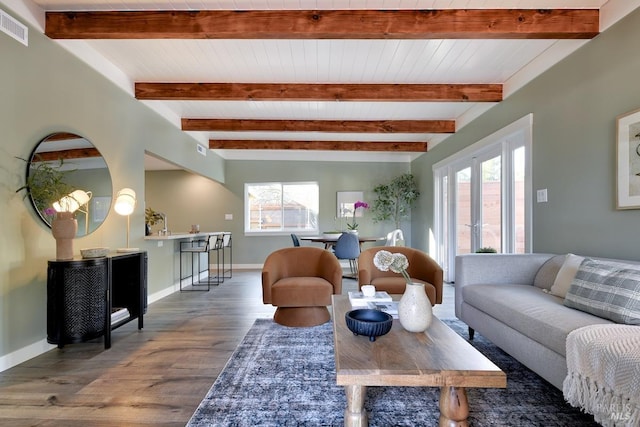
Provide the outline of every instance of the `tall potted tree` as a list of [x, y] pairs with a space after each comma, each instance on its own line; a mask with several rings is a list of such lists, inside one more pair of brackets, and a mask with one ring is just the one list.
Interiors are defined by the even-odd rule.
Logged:
[[413, 174], [407, 173], [392, 179], [389, 183], [377, 185], [373, 190], [376, 196], [371, 207], [374, 222], [393, 221], [397, 230], [400, 226], [401, 221], [408, 218], [410, 212], [410, 208], [420, 195]]

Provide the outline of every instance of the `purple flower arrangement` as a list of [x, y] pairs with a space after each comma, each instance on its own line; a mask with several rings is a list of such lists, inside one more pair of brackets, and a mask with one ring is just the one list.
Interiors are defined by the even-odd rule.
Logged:
[[358, 208], [368, 209], [370, 205], [365, 202], [361, 201], [356, 201], [354, 205], [353, 216], [353, 222], [351, 223], [347, 223], [347, 227], [351, 230], [357, 230], [358, 226], [358, 224], [356, 221], [356, 213]]

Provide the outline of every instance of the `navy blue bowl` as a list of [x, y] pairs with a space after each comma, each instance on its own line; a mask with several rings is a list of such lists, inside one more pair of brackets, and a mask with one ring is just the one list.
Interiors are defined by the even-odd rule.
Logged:
[[369, 309], [358, 309], [347, 312], [345, 318], [348, 329], [354, 333], [354, 335], [368, 336], [370, 341], [375, 341], [376, 337], [387, 334], [391, 329], [393, 321], [392, 316], [379, 310]]

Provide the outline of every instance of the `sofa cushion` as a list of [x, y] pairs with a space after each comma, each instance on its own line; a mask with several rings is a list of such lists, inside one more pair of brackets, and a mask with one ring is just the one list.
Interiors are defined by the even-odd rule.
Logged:
[[578, 270], [565, 299], [565, 305], [615, 322], [636, 325], [640, 325], [640, 268], [636, 265], [607, 262], [585, 259]]
[[571, 331], [580, 327], [594, 324], [613, 323], [607, 320], [582, 312], [565, 307], [561, 298], [549, 294], [534, 286], [526, 285], [476, 285], [466, 286], [462, 289], [464, 301], [523, 334], [562, 355], [566, 355], [565, 341], [567, 336]]
[[567, 254], [563, 263], [557, 274], [552, 287], [551, 286], [550, 293], [560, 297], [564, 299], [584, 258], [570, 253]]
[[564, 262], [566, 258], [566, 255], [555, 255], [547, 260], [539, 269], [535, 276], [533, 285], [539, 288], [549, 290], [553, 285], [558, 273]]

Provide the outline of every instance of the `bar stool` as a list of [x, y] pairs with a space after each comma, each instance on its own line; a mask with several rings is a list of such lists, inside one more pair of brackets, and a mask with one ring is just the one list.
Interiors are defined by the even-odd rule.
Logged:
[[[217, 267], [218, 271], [216, 276], [212, 277], [210, 273], [210, 253], [212, 249], [216, 247], [219, 236], [212, 235], [205, 240], [195, 240], [187, 242], [181, 242], [180, 249], [180, 291], [209, 291], [212, 284], [217, 285], [221, 283], [219, 262]], [[191, 289], [183, 289], [182, 281], [189, 276], [183, 276], [183, 254], [190, 254], [191, 268]], [[207, 260], [206, 269], [201, 269], [201, 254], [207, 254]], [[199, 278], [201, 273], [207, 270], [207, 282], [201, 282]], [[194, 270], [194, 256], [197, 257], [197, 274]], [[198, 280], [194, 283], [194, 275], [198, 274]], [[204, 285], [207, 289], [201, 289]], [[215, 277], [215, 281], [211, 280]]]
[[[232, 237], [231, 233], [223, 233], [222, 240], [222, 257], [223, 279], [232, 277]], [[229, 267], [230, 268], [226, 269], [225, 256], [226, 249], [224, 248], [228, 248], [229, 254]], [[227, 275], [228, 272], [228, 277]]]

